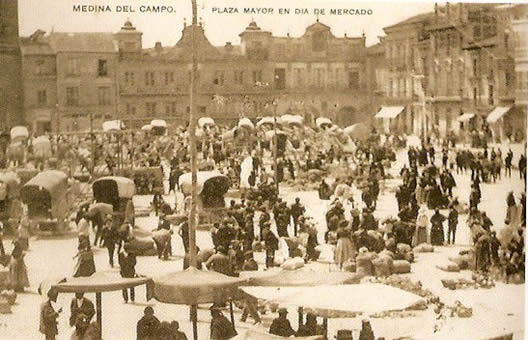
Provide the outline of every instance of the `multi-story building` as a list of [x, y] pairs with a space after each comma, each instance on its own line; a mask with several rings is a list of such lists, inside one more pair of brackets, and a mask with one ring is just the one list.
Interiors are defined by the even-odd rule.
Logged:
[[0, 0], [0, 63], [1, 67], [0, 74], [0, 130], [6, 130], [13, 126], [23, 122], [21, 100], [21, 61], [19, 45], [18, 14], [18, 5], [17, 1], [7, 0]]
[[426, 87], [429, 61], [427, 45], [429, 38], [425, 30], [426, 25], [431, 21], [433, 13], [427, 13], [414, 16], [394, 25], [383, 28], [386, 35], [382, 41], [385, 51], [386, 64], [388, 69], [385, 81], [385, 97], [384, 104], [376, 115], [377, 120], [383, 123], [383, 129], [387, 131], [419, 134], [424, 131], [426, 126], [430, 126], [430, 121], [425, 120], [430, 117], [424, 110], [425, 105], [422, 87]]
[[22, 73], [24, 118], [27, 123], [35, 133], [40, 134], [44, 132], [54, 130], [51, 125], [52, 121], [57, 121], [57, 89], [56, 54], [50, 46], [48, 42], [43, 39], [45, 31], [38, 30], [28, 38], [21, 38], [20, 44], [22, 59]]
[[[276, 110], [277, 114], [301, 113], [310, 121], [319, 116], [327, 116], [344, 125], [360, 121], [365, 117], [369, 103], [366, 76], [364, 69], [366, 57], [365, 37], [335, 37], [328, 26], [318, 22], [308, 27], [302, 37], [275, 37], [269, 32], [262, 30], [253, 20], [240, 35], [241, 44], [237, 46], [228, 42], [223, 46], [213, 46], [206, 37], [202, 24], [195, 28], [198, 53], [197, 111], [200, 116], [208, 116], [220, 122], [235, 121], [241, 115], [252, 117], [271, 115]], [[119, 88], [120, 98], [119, 115], [128, 126], [137, 128], [155, 118], [165, 119], [168, 123], [185, 124], [189, 110], [189, 96], [191, 57], [191, 26], [184, 25], [181, 38], [175, 46], [163, 47], [159, 42], [153, 49], [141, 49], [141, 33], [128, 21], [115, 36], [120, 47], [119, 74]]]
[[514, 105], [515, 80], [514, 47], [512, 36], [512, 19], [526, 9], [526, 5], [509, 5], [460, 3], [452, 5], [448, 3], [443, 6], [436, 5], [433, 12], [418, 15], [384, 29], [387, 35], [383, 40], [390, 69], [386, 85], [386, 107], [376, 115], [390, 117], [391, 128], [422, 135], [429, 131], [442, 138], [451, 133], [464, 135], [466, 131], [489, 124], [497, 140], [512, 136], [512, 118], [516, 117], [515, 110], [511, 110]]

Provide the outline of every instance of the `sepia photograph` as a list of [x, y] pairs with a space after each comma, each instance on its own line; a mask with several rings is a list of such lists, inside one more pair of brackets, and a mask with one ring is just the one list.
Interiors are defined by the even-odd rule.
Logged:
[[275, 340], [291, 338], [302, 340], [516, 340], [525, 338], [525, 257], [528, 77], [528, 2], [475, 2], [310, 0], [0, 0], [0, 340]]

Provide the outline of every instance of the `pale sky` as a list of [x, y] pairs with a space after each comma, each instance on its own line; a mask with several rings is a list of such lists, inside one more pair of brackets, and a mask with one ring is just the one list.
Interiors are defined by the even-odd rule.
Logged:
[[[346, 31], [348, 36], [360, 36], [363, 30], [367, 37], [367, 45], [372, 45], [378, 41], [377, 37], [383, 34], [382, 28], [398, 22], [414, 15], [433, 10], [434, 2], [407, 2], [396, 4], [392, 2], [353, 2], [349, 0], [333, 1], [318, 0], [198, 0], [198, 15], [203, 18], [207, 36], [214, 45], [223, 45], [227, 40], [237, 45], [239, 41], [238, 34], [243, 31], [253, 17], [262, 29], [270, 31], [275, 35], [285, 36], [289, 31], [291, 36], [301, 36], [306, 27], [316, 21], [315, 9], [323, 8], [327, 12], [319, 17], [321, 22], [330, 26], [334, 35], [342, 37]], [[117, 32], [128, 17], [143, 34], [143, 47], [152, 47], [156, 41], [161, 41], [164, 46], [174, 45], [181, 35], [184, 16], [190, 24], [191, 0], [19, 0], [20, 35], [26, 36], [39, 29], [49, 32], [53, 29], [58, 32]], [[73, 13], [73, 5], [111, 5], [112, 13]], [[140, 13], [140, 5], [171, 5], [177, 13], [156, 14]], [[371, 9], [373, 14], [364, 16], [352, 15], [329, 15], [330, 8], [341, 9]], [[244, 7], [273, 8], [274, 14], [243, 14]], [[214, 7], [237, 7], [239, 14], [213, 13]], [[129, 5], [136, 9], [136, 13], [116, 13], [117, 5]], [[279, 8], [290, 8], [291, 15], [278, 15]], [[310, 14], [294, 14], [295, 8], [307, 8]]]
[[[434, 10], [434, 0], [424, 0], [417, 2], [402, 0], [385, 0], [374, 2], [358, 2], [351, 0], [197, 0], [199, 16], [203, 18], [208, 39], [215, 45], [223, 45], [227, 40], [237, 45], [239, 41], [238, 35], [254, 17], [261, 29], [271, 31], [274, 35], [285, 36], [288, 32], [292, 36], [301, 36], [306, 27], [316, 21], [315, 9], [324, 9], [326, 13], [319, 16], [321, 22], [330, 26], [334, 35], [342, 37], [346, 31], [348, 36], [360, 36], [363, 31], [367, 37], [367, 46], [378, 42], [378, 36], [383, 35], [383, 27], [389, 26], [412, 16]], [[143, 47], [152, 47], [156, 41], [161, 41], [164, 46], [174, 45], [181, 35], [184, 16], [190, 24], [191, 8], [191, 0], [19, 0], [20, 34], [26, 36], [39, 29], [49, 32], [53, 29], [60, 32], [117, 32], [128, 17], [143, 34]], [[109, 5], [113, 12], [101, 13], [73, 13], [73, 5]], [[176, 13], [155, 14], [139, 12], [142, 5], [172, 6]], [[330, 15], [330, 9], [343, 9], [372, 10], [373, 15]], [[245, 7], [252, 8], [273, 8], [273, 14], [244, 14]], [[130, 5], [136, 13], [116, 13], [116, 6]], [[218, 13], [227, 7], [238, 8], [239, 14]], [[295, 9], [306, 8], [310, 14], [295, 14]], [[280, 7], [290, 9], [290, 14], [278, 15]], [[513, 0], [513, 2], [523, 2], [527, 0]], [[485, 0], [489, 2], [501, 2], [496, 0]], [[467, 2], [479, 2], [473, 0]]]

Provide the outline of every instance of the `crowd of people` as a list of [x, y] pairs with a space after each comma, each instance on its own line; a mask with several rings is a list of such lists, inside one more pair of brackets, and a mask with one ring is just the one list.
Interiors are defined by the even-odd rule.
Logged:
[[[411, 248], [426, 242], [438, 246], [455, 244], [460, 223], [464, 223], [470, 228], [477, 271], [492, 272], [507, 282], [515, 275], [524, 277], [525, 194], [516, 198], [512, 192], [507, 199], [504, 225], [495, 226], [481, 206], [483, 182], [491, 185], [512, 176], [514, 154], [511, 149], [504, 153], [500, 148], [478, 149], [423, 139], [420, 146], [408, 146], [406, 163], [395, 172], [396, 144], [373, 130], [367, 138], [353, 141], [339, 133], [317, 128], [308, 133], [301, 128], [292, 128], [289, 142], [277, 146], [277, 161], [273, 161], [274, 141], [265, 137], [265, 131], [259, 130], [244, 143], [223, 137], [229, 130], [223, 126], [204, 129], [199, 140], [200, 170], [216, 170], [230, 178], [241, 190], [240, 200], [231, 200], [222, 212], [223, 216], [211, 225], [210, 235], [213, 248], [198, 251], [198, 267], [237, 277], [241, 272], [261, 270], [255, 259], [255, 252], [265, 252], [265, 270], [281, 264], [287, 258], [302, 257], [306, 263], [317, 260], [321, 253], [319, 245], [326, 244], [333, 246], [335, 264], [344, 271], [346, 262], [354, 261], [361, 249], [377, 252], [394, 250], [397, 244], [406, 244]], [[180, 192], [179, 177], [190, 169], [186, 130], [178, 128], [171, 136], [144, 136], [140, 133], [90, 136], [50, 136], [51, 157], [36, 163], [29, 144], [22, 162], [41, 168], [68, 168], [71, 174], [97, 171], [112, 174], [129, 166], [159, 168], [169, 186], [156, 193], [153, 181], [142, 175], [134, 178], [139, 194], [153, 194], [152, 209], [159, 222], [149, 227], [159, 259], [166, 259], [173, 255], [172, 242], [174, 231], [180, 236], [185, 254], [183, 268], [189, 267], [189, 220], [184, 217], [176, 223], [169, 218], [177, 212], [186, 211], [185, 202], [177, 202], [172, 208], [164, 199], [165, 194]], [[77, 212], [75, 223], [78, 233], [78, 251], [75, 255], [74, 277], [92, 276], [96, 271], [93, 247], [107, 248], [109, 266], [114, 267], [116, 255], [122, 278], [136, 278], [137, 255], [133, 243], [136, 226], [113, 215], [99, 214], [90, 215], [84, 207]], [[290, 204], [279, 195], [277, 182], [292, 185], [307, 179], [327, 206], [324, 226], [315, 221], [299, 196]], [[185, 339], [176, 322], [159, 322], [150, 306], [137, 326], [138, 339]], [[28, 236], [20, 232], [9, 257], [10, 286], [19, 292], [29, 285], [24, 258]], [[320, 335], [324, 327], [318, 324], [316, 316], [309, 313], [296, 332], [289, 323], [286, 310], [280, 309], [269, 330], [271, 334], [286, 336]], [[88, 332], [94, 305], [85, 297], [77, 296], [72, 301], [70, 323], [78, 336]], [[57, 333], [55, 299], [53, 291], [41, 309], [41, 330], [48, 339], [54, 339]], [[211, 309], [211, 339], [229, 339], [237, 332], [217, 307]], [[393, 194], [397, 205], [396, 217], [379, 218], [380, 196], [390, 190], [388, 182], [396, 176], [399, 180]], [[250, 315], [257, 324], [261, 322], [256, 301], [249, 298], [243, 301], [243, 321]], [[457, 196], [457, 179], [468, 177], [472, 187], [467, 198]], [[521, 179], [526, 180], [526, 156], [521, 154], [516, 165]], [[374, 339], [370, 324], [365, 320], [360, 339]], [[135, 302], [134, 288], [122, 291], [124, 302]], [[338, 339], [349, 339], [347, 329], [338, 333]], [[0, 248], [2, 259], [6, 256], [0, 230]]]

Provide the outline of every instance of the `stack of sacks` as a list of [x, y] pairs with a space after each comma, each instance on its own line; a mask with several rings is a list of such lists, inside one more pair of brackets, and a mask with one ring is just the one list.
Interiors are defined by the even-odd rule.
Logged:
[[395, 257], [396, 260], [405, 260], [409, 262], [413, 262], [414, 260], [414, 254], [411, 247], [407, 244], [402, 243], [398, 243], [396, 252]]
[[376, 276], [389, 276], [392, 274], [393, 268], [393, 260], [391, 256], [387, 255], [380, 255], [373, 259], [372, 262]]
[[374, 274], [374, 270], [372, 260], [375, 258], [376, 254], [368, 251], [366, 248], [361, 248], [359, 252], [359, 254], [356, 258], [356, 272], [359, 274], [366, 276], [371, 276]]
[[304, 267], [305, 264], [303, 259], [300, 257], [296, 257], [287, 260], [282, 263], [280, 267], [285, 270], [295, 270]]
[[137, 256], [152, 256], [157, 254], [154, 240], [152, 238], [144, 237], [135, 237], [126, 243], [129, 243], [131, 248], [130, 252], [135, 254]]
[[343, 265], [343, 267], [344, 271], [349, 272], [356, 272], [356, 263], [353, 259], [349, 258]]

